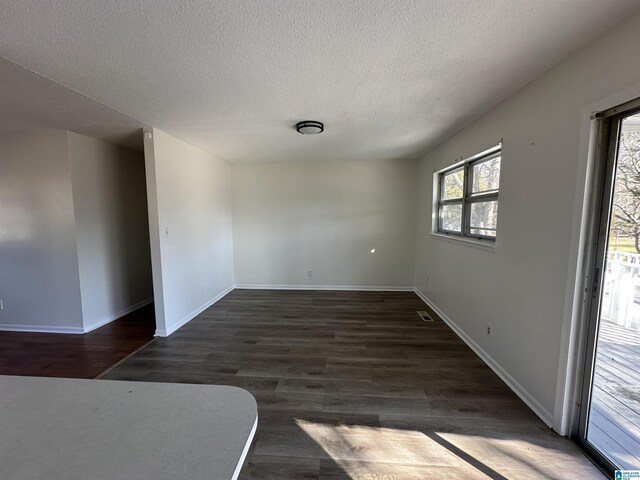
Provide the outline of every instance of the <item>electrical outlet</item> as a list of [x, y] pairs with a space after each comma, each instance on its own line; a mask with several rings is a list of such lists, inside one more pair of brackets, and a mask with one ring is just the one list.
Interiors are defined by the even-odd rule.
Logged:
[[313, 270], [308, 270], [308, 276], [311, 277], [313, 276]]
[[491, 336], [492, 330], [492, 328], [490, 324], [487, 324], [486, 327], [486, 332], [487, 336]]

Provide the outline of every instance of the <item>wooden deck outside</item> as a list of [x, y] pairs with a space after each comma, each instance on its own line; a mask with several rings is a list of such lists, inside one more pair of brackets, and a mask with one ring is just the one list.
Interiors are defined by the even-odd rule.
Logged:
[[608, 321], [602, 320], [600, 328], [598, 350], [596, 360], [594, 388], [588, 434], [588, 440], [611, 459], [620, 468], [632, 470], [640, 469], [640, 333]]

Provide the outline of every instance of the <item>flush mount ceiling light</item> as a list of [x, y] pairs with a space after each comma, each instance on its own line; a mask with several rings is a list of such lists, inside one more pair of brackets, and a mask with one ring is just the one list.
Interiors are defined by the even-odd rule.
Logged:
[[301, 134], [307, 135], [314, 134], [318, 134], [324, 132], [324, 127], [323, 123], [316, 121], [301, 121], [296, 126], [296, 130]]

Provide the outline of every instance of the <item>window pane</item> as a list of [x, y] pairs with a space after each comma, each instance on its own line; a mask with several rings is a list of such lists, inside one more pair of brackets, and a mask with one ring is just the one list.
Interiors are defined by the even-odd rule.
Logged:
[[479, 193], [489, 191], [495, 191], [499, 189], [501, 156], [498, 156], [487, 161], [474, 164], [472, 168], [472, 193]]
[[450, 204], [442, 206], [442, 229], [448, 231], [461, 232], [462, 216], [462, 204]]
[[479, 202], [471, 202], [470, 211], [470, 233], [473, 235], [496, 236], [498, 205], [498, 200], [493, 201]]
[[442, 190], [441, 195], [442, 195], [441, 199], [446, 200], [462, 198], [463, 194], [464, 168], [454, 171], [443, 174]]

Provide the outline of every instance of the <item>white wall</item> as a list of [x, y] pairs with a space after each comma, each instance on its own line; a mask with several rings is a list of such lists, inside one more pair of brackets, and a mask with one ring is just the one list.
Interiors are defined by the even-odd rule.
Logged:
[[144, 154], [68, 131], [67, 137], [72, 183], [84, 330], [90, 330], [116, 319], [153, 299], [144, 160]]
[[183, 325], [231, 288], [234, 284], [232, 224], [231, 216], [230, 165], [206, 152], [168, 135], [157, 129], [145, 133], [145, 157], [148, 195], [154, 293], [157, 321], [157, 334], [166, 335]]
[[76, 245], [74, 233], [74, 216], [71, 179], [67, 154], [66, 132], [62, 131], [41, 132], [0, 135], [0, 295], [5, 309], [0, 311], [0, 329], [35, 331], [57, 331], [78, 333], [82, 331], [82, 316]]
[[[236, 281], [238, 285], [408, 287], [413, 286], [414, 272], [417, 161], [409, 160], [392, 161], [348, 161], [256, 163], [239, 163], [232, 166], [233, 190], [233, 220]], [[313, 277], [308, 276], [308, 270], [313, 270]]]
[[[583, 192], [587, 159], [589, 114], [597, 103], [606, 108], [603, 99], [619, 103], [640, 95], [640, 64], [637, 60], [637, 47], [640, 43], [640, 15], [615, 29], [597, 42], [564, 61], [492, 111], [427, 155], [420, 163], [418, 211], [416, 286], [509, 376], [520, 393], [546, 422], [559, 429], [556, 393], [562, 392], [563, 347], [573, 299]], [[469, 156], [496, 144], [504, 138], [497, 241], [495, 253], [445, 241], [431, 236], [432, 184], [434, 169], [441, 169], [461, 156]], [[486, 323], [493, 325], [491, 338], [485, 334]]]

